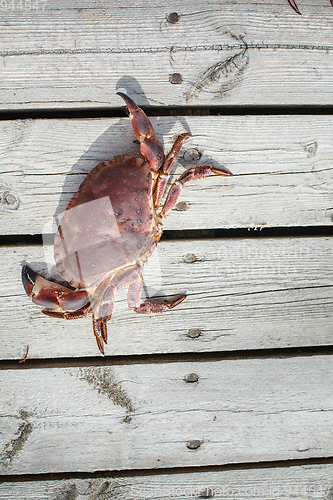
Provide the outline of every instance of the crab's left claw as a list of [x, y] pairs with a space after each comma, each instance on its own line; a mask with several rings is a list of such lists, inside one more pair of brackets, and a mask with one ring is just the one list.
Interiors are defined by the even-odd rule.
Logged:
[[119, 92], [116, 94], [123, 98], [129, 111], [129, 116], [134, 133], [141, 145], [140, 148], [141, 153], [147, 160], [150, 166], [154, 171], [158, 171], [164, 162], [164, 154], [162, 145], [157, 139], [152, 124], [142, 109], [130, 98], [126, 94]]

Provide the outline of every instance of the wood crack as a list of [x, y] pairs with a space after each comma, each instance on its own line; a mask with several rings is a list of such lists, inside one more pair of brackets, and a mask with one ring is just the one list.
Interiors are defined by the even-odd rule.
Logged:
[[[247, 292], [237, 292], [221, 294], [219, 292], [218, 296], [223, 297], [249, 296], [254, 295], [272, 293], [287, 292], [285, 291], [306, 290], [332, 288], [333, 285], [312, 285], [314, 286], [296, 287], [289, 287], [276, 289], [255, 291]], [[208, 295], [201, 293], [193, 293], [190, 297], [199, 297], [203, 295], [207, 298], [212, 297], [217, 297], [211, 293]], [[310, 299], [309, 298], [305, 300], [318, 300], [318, 298]], [[216, 294], [220, 290], [215, 290]], [[289, 304], [292, 301], [288, 300], [288, 301]], [[306, 299], [304, 299], [300, 302], [302, 302]], [[299, 302], [298, 300], [293, 302]], [[206, 304], [205, 307], [206, 309]]]
[[[176, 46], [178, 45], [155, 47], [138, 47], [122, 48], [118, 47], [100, 48], [68, 49], [55, 49], [49, 50], [45, 49], [39, 50], [20, 50], [4, 51], [0, 52], [0, 56], [4, 58], [16, 56], [29, 56], [58, 55], [100, 54], [120, 54], [143, 53], [168, 53], [173, 52], [220, 51], [240, 49], [244, 49], [244, 44], [237, 43], [235, 44], [221, 44]], [[328, 51], [333, 50], [333, 45], [318, 45], [296, 44], [273, 43], [269, 44], [251, 43], [246, 44], [247, 49], [262, 50], [294, 50], [317, 51]]]

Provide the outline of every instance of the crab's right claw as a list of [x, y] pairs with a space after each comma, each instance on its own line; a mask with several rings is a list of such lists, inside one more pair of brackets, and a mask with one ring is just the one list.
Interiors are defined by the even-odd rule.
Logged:
[[22, 281], [26, 294], [30, 297], [28, 298], [32, 298], [33, 294], [32, 290], [35, 284], [36, 279], [37, 275], [29, 266], [25, 265], [22, 268]]
[[129, 111], [129, 116], [134, 133], [141, 145], [140, 150], [141, 154], [146, 158], [150, 166], [154, 171], [158, 171], [163, 164], [164, 160], [164, 155], [163, 148], [160, 142], [157, 140], [155, 132], [150, 121], [142, 109], [130, 98], [126, 94], [119, 92], [117, 93], [125, 102]]
[[24, 288], [27, 294], [33, 302], [50, 310], [55, 311], [77, 311], [87, 306], [89, 302], [89, 297], [86, 291], [82, 290], [73, 291], [57, 283], [49, 281], [39, 275], [31, 269], [27, 264], [22, 267], [22, 280]]

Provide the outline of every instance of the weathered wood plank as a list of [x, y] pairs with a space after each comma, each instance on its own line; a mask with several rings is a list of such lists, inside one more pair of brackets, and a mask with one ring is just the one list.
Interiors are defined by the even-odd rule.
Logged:
[[[228, 360], [213, 362], [199, 362], [127, 365], [107, 367], [81, 367], [1, 371], [1, 428], [0, 441], [2, 474], [134, 469], [241, 463], [331, 456], [333, 441], [332, 397], [331, 384], [333, 369], [331, 356], [297, 357], [299, 358]], [[186, 374], [197, 374], [198, 382], [186, 382]]]
[[[147, 96], [151, 104], [165, 105], [284, 104], [331, 104], [333, 91], [331, 30], [333, 14], [329, 0], [320, 0], [315, 4], [302, 2], [302, 16], [297, 16], [286, 1], [259, 4], [254, 0], [242, 3], [192, 1], [180, 5], [170, 6], [169, 2], [139, 2], [117, 6], [101, 2], [93, 4], [83, 1], [74, 3], [67, 1], [39, 2], [38, 9], [19, 9], [19, 2], [8, 2], [15, 8], [7, 8], [4, 0], [1, 14], [3, 19], [1, 53], [2, 57], [1, 86], [1, 109], [120, 106], [114, 95], [114, 89], [123, 86], [138, 95], [139, 104], [144, 104]], [[182, 84], [174, 85], [169, 81], [172, 74], [181, 74]], [[168, 15], [176, 9], [178, 13], [177, 22], [167, 22]]]
[[[164, 141], [166, 152], [171, 146], [174, 136], [186, 130], [194, 135], [187, 141], [172, 179], [196, 164], [225, 165], [235, 174], [234, 178], [212, 177], [187, 185], [178, 200], [187, 202], [186, 212], [174, 210], [165, 223], [165, 229], [221, 228], [331, 225], [333, 220], [332, 193], [333, 122], [331, 116], [253, 116], [156, 118], [152, 120], [159, 138]], [[138, 154], [138, 145], [133, 142], [134, 136], [128, 118], [121, 119], [79, 120], [38, 120], [6, 121], [0, 124], [1, 151], [0, 156], [1, 234], [18, 234], [52, 232], [52, 227], [47, 225], [55, 213], [62, 212], [85, 176], [99, 161], [111, 159], [116, 154], [129, 153]], [[200, 160], [193, 161], [199, 154]]]
[[208, 472], [199, 472], [183, 474], [171, 474], [151, 475], [135, 477], [109, 477], [84, 479], [57, 480], [18, 482], [5, 482], [0, 485], [0, 493], [2, 500], [11, 500], [16, 497], [25, 500], [57, 500], [71, 498], [78, 500], [93, 500], [100, 498], [107, 500], [137, 500], [141, 499], [150, 500], [164, 499], [185, 500], [196, 498], [208, 498], [212, 496], [216, 498], [236, 498], [240, 500], [246, 500], [250, 497], [254, 497], [259, 500], [266, 500], [273, 497], [277, 500], [282, 500], [298, 498], [299, 500], [320, 499], [328, 498], [332, 487], [333, 464], [321, 464], [301, 466], [232, 470]]
[[[109, 324], [109, 339], [106, 355], [120, 355], [179, 352], [202, 352], [324, 345], [332, 345], [333, 241], [329, 238], [293, 238], [259, 239], [196, 240], [192, 241], [161, 241], [145, 273], [150, 294], [169, 296], [187, 293], [189, 298], [173, 310], [161, 315], [139, 315], [128, 309], [125, 289], [117, 292], [114, 312]], [[25, 247], [2, 247], [0, 254], [2, 264], [0, 273], [1, 359], [20, 359], [29, 344], [29, 358], [95, 356], [98, 352], [92, 330], [91, 317], [70, 321], [46, 317], [38, 306], [32, 303], [24, 293], [20, 277], [22, 260], [29, 262], [35, 270], [41, 269], [40, 263], [46, 258], [42, 247], [29, 246]]]

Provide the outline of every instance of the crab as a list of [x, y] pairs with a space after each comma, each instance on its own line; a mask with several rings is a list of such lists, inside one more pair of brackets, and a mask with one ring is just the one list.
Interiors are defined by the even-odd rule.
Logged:
[[[291, 6], [296, 12], [296, 13], [301, 14], [301, 13], [298, 8], [296, 2], [293, 0], [288, 0], [288, 1]], [[330, 0], [331, 5], [333, 6], [333, 0]]]
[[141, 157], [125, 154], [117, 156], [107, 163], [102, 162], [90, 171], [69, 203], [54, 238], [54, 256], [57, 268], [67, 286], [46, 279], [26, 265], [22, 266], [22, 279], [25, 290], [34, 303], [44, 307], [42, 312], [51, 317], [69, 319], [80, 318], [92, 313], [93, 329], [100, 352], [104, 355], [104, 346], [107, 342], [107, 323], [112, 317], [115, 291], [128, 286], [128, 306], [136, 312], [144, 314], [165, 312], [175, 307], [185, 299], [186, 295], [168, 300], [141, 300], [143, 284], [143, 268], [159, 242], [163, 229], [163, 221], [173, 208], [184, 185], [212, 174], [230, 176], [231, 172], [227, 169], [208, 166], [198, 166], [187, 170], [172, 184], [160, 211], [159, 208], [177, 157], [185, 141], [192, 135], [184, 132], [176, 138], [169, 154], [165, 158], [163, 149], [146, 114], [127, 94], [117, 93], [125, 101], [134, 133], [140, 144]]

